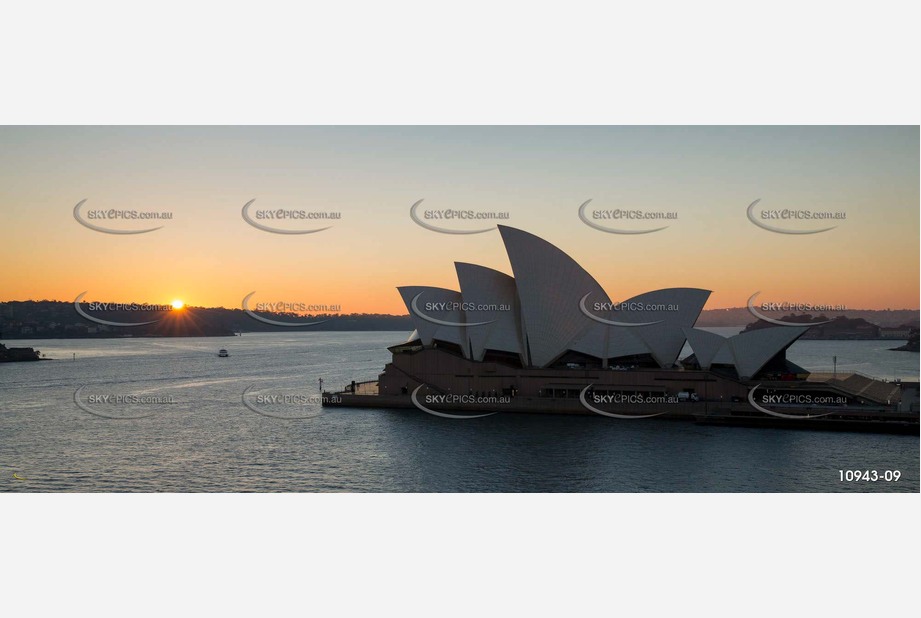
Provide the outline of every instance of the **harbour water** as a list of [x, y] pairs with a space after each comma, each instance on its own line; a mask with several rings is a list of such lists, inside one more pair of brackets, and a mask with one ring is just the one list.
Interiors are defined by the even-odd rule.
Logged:
[[[353, 379], [374, 379], [390, 357], [386, 347], [405, 339], [399, 332], [256, 333], [234, 338], [51, 340], [15, 341], [15, 346], [35, 346], [55, 361], [0, 364], [0, 491], [147, 491], [578, 492], [756, 492], [919, 491], [919, 437], [793, 430], [708, 427], [659, 420], [623, 421], [599, 417], [564, 417], [503, 414], [472, 420], [443, 419], [414, 410], [322, 409], [317, 398], [321, 378], [326, 389], [337, 390]], [[835, 355], [839, 371], [856, 371], [883, 378], [918, 379], [918, 354], [888, 351], [900, 341], [799, 341], [791, 347], [788, 358], [810, 370], [830, 372]], [[840, 481], [840, 470], [877, 471], [880, 481]], [[899, 481], [883, 481], [885, 471], [899, 471]], [[217, 349], [228, 348], [229, 358], [218, 358]]]

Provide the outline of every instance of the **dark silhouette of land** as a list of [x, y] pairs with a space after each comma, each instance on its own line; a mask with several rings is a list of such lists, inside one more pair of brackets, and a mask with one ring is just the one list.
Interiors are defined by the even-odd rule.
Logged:
[[168, 311], [135, 311], [131, 310], [89, 311], [89, 302], [81, 304], [81, 308], [92, 317], [109, 322], [132, 323], [153, 322], [145, 325], [121, 326], [101, 324], [80, 315], [72, 302], [42, 300], [38, 301], [11, 301], [0, 304], [0, 337], [7, 339], [143, 337], [229, 336], [250, 332], [343, 331], [413, 331], [413, 325], [408, 315], [400, 316], [376, 314], [338, 314], [300, 315], [292, 313], [256, 312], [258, 316], [280, 322], [321, 322], [308, 326], [290, 327], [267, 324], [252, 317], [241, 309], [190, 307]]
[[[8, 339], [205, 336], [232, 336], [238, 333], [260, 332], [331, 331], [401, 331], [409, 333], [414, 328], [409, 315], [371, 314], [364, 313], [304, 315], [292, 313], [256, 312], [259, 317], [281, 322], [322, 322], [309, 326], [293, 327], [275, 326], [255, 319], [241, 309], [190, 307], [172, 311], [88, 311], [90, 300], [80, 304], [84, 311], [101, 320], [127, 323], [154, 322], [143, 326], [115, 326], [100, 324], [81, 316], [70, 301], [30, 301], [0, 302], [0, 337]], [[822, 321], [833, 318], [833, 325], [816, 326], [804, 338], [886, 338], [908, 340], [895, 333], [880, 333], [886, 329], [918, 329], [920, 311], [904, 310], [849, 310], [832, 317], [804, 315], [781, 318], [785, 320]], [[760, 321], [753, 323], [753, 317], [746, 307], [726, 309], [703, 310], [696, 326], [711, 327], [748, 325], [747, 330], [770, 325]]]
[[893, 351], [905, 351], [918, 353], [921, 349], [921, 341], [919, 341], [919, 331], [915, 330], [910, 336], [905, 345], [890, 349]]
[[0, 362], [20, 362], [37, 361], [42, 360], [41, 352], [30, 347], [16, 347], [8, 348], [0, 342]]
[[[792, 314], [778, 319], [784, 322], [811, 327], [802, 335], [801, 339], [812, 340], [893, 340], [910, 341], [913, 336], [917, 341], [918, 323], [901, 325], [896, 327], [881, 327], [862, 318], [850, 318], [843, 316], [829, 318], [824, 315], [814, 316], [810, 314]], [[773, 327], [777, 325], [761, 320], [757, 320], [748, 324], [742, 332], [749, 332]]]
[[[833, 315], [816, 317], [816, 321], [842, 317], [853, 320], [862, 319], [879, 327], [892, 328], [910, 325], [917, 327], [921, 316], [920, 310], [903, 309], [893, 310], [887, 309], [885, 310], [850, 310], [836, 311]], [[701, 315], [696, 325], [706, 327], [724, 327], [746, 325], [752, 323], [754, 317], [747, 307], [740, 307], [736, 308], [704, 310]], [[769, 316], [779, 319], [789, 320], [789, 316]]]

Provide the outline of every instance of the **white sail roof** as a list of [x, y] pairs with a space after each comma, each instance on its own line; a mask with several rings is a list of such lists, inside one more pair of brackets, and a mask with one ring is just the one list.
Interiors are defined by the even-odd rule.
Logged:
[[478, 361], [483, 360], [486, 350], [491, 350], [514, 353], [520, 356], [523, 364], [527, 364], [523, 351], [520, 316], [515, 279], [505, 273], [486, 267], [468, 263], [456, 262], [455, 266], [463, 300], [463, 319], [465, 323], [471, 358]]
[[437, 340], [459, 345], [468, 359], [481, 362], [489, 350], [517, 354], [525, 366], [548, 367], [570, 351], [595, 357], [604, 363], [620, 357], [650, 355], [660, 367], [673, 367], [685, 341], [689, 341], [701, 367], [708, 368], [714, 364], [733, 364], [741, 377], [753, 377], [774, 356], [786, 348], [804, 332], [807, 327], [780, 327], [763, 329], [726, 338], [693, 327], [711, 292], [696, 288], [667, 288], [641, 294], [615, 305], [601, 285], [572, 258], [552, 244], [528, 232], [500, 225], [499, 229], [515, 277], [487, 267], [466, 263], [455, 263], [461, 291], [427, 286], [404, 286], [399, 289], [423, 346], [432, 346]]
[[778, 353], [786, 348], [807, 331], [809, 327], [789, 326], [791, 327], [779, 326], [760, 329], [740, 334], [730, 338], [728, 343], [732, 351], [737, 371], [741, 378], [746, 379], [755, 376], [760, 369], [772, 358]]
[[578, 303], [587, 294], [599, 302], [611, 302], [606, 293], [592, 276], [563, 251], [543, 239], [522, 230], [500, 225], [499, 228], [515, 278], [520, 303], [525, 349], [531, 365], [545, 367], [571, 348], [575, 340], [583, 338], [584, 348], [602, 351], [603, 343], [596, 337], [582, 338], [590, 330], [603, 335], [604, 330], [582, 312]]
[[[648, 347], [649, 351], [658, 364], [663, 367], [670, 367], [674, 365], [686, 340], [683, 328], [694, 326], [711, 293], [709, 290], [693, 288], [668, 288], [642, 294], [625, 301], [626, 311], [617, 312], [619, 321], [650, 324], [634, 328], [614, 327], [623, 330], [631, 330]], [[620, 356], [617, 350], [613, 349], [613, 355]]]
[[727, 338], [701, 329], [687, 328], [683, 330], [701, 368], [708, 369], [714, 364], [732, 364], [741, 378], [748, 379], [756, 375], [769, 360], [788, 347], [806, 331], [809, 327], [791, 326], [779, 326], [759, 329]]
[[463, 328], [464, 318], [462, 311], [462, 297], [460, 292], [431, 286], [403, 286], [398, 289], [410, 315], [419, 338], [424, 346], [432, 346], [434, 339], [456, 344], [467, 350], [465, 333]]

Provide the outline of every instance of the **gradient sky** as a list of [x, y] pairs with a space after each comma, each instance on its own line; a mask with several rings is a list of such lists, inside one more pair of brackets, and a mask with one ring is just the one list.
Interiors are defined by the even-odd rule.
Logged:
[[[4, 217], [0, 245], [0, 301], [35, 299], [71, 300], [87, 289], [87, 300], [166, 303], [178, 298], [191, 305], [239, 307], [244, 295], [257, 290], [253, 300], [339, 304], [344, 312], [406, 313], [395, 286], [415, 284], [457, 288], [453, 261], [475, 262], [511, 273], [498, 232], [464, 236], [443, 235], [420, 228], [408, 216], [410, 205], [425, 197], [424, 207], [509, 211], [508, 224], [538, 234], [566, 251], [595, 276], [615, 301], [662, 287], [699, 287], [713, 290], [707, 309], [743, 306], [752, 292], [762, 291], [760, 300], [836, 304], [865, 309], [919, 308], [919, 129], [915, 127], [1, 127], [0, 132], [0, 211]], [[343, 217], [332, 229], [312, 235], [284, 236], [257, 231], [242, 220], [239, 210], [253, 197], [257, 206], [341, 211]], [[845, 211], [848, 217], [830, 232], [808, 236], [779, 235], [756, 228], [744, 215], [747, 205], [760, 197], [763, 207]], [[72, 207], [86, 197], [86, 207], [173, 211], [175, 219], [149, 235], [116, 236], [93, 232], [73, 220]], [[663, 232], [634, 236], [608, 234], [586, 227], [576, 215], [580, 204], [591, 197], [592, 207], [677, 211], [679, 219]]]

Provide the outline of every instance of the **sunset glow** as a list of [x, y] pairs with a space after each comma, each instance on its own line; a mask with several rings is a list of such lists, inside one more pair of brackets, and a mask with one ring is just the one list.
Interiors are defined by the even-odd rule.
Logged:
[[[741, 307], [756, 290], [767, 300], [844, 305], [860, 309], [918, 308], [918, 130], [899, 127], [197, 127], [7, 127], [0, 129], [0, 196], [8, 232], [0, 248], [0, 259], [17, 267], [0, 269], [0, 300], [49, 299], [71, 301], [84, 289], [109, 302], [156, 302], [178, 287], [194, 292], [196, 306], [238, 308], [244, 296], [255, 289], [264, 301], [340, 305], [343, 313], [407, 313], [395, 288], [408, 282], [458, 289], [453, 261], [476, 263], [511, 273], [498, 232], [451, 236], [424, 229], [409, 219], [410, 206], [424, 197], [424, 209], [495, 210], [509, 213], [504, 223], [541, 236], [571, 255], [619, 300], [656, 288], [685, 286], [714, 290], [706, 308]], [[761, 229], [746, 219], [746, 207], [758, 197], [764, 209], [821, 209], [847, 212], [832, 231], [810, 236], [786, 236]], [[677, 217], [661, 232], [633, 236], [603, 233], [580, 222], [578, 208], [588, 198], [597, 209], [675, 210]], [[340, 218], [324, 220], [256, 219], [259, 208], [336, 212]], [[251, 220], [262, 227], [326, 229], [303, 235], [269, 233], [245, 221], [240, 210], [253, 199]], [[164, 220], [109, 219], [109, 210], [166, 212]], [[133, 235], [103, 234], [76, 221], [72, 211], [81, 199], [80, 215], [88, 224], [120, 230], [157, 229]], [[477, 227], [477, 222], [455, 221], [456, 227]]]

